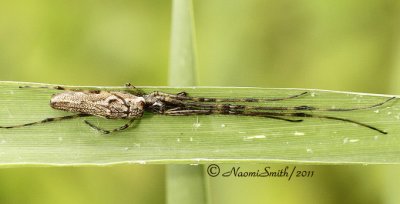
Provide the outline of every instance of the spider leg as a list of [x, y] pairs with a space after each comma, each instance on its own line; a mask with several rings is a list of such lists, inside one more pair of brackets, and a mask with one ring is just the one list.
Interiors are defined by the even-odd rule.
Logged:
[[145, 92], [142, 90], [137, 88], [130, 83], [128, 81], [126, 84], [125, 82], [124, 88], [125, 86], [125, 91], [129, 93], [133, 94], [137, 96], [141, 96], [145, 95]]
[[356, 124], [376, 131], [382, 134], [388, 134], [384, 131], [370, 125], [353, 120], [349, 119], [331, 116], [322, 115], [306, 113], [302, 112], [293, 112], [295, 113], [287, 112], [271, 112], [255, 111], [251, 111], [240, 109], [232, 109], [228, 106], [213, 106], [213, 109], [200, 109], [198, 110], [194, 109], [190, 109], [174, 111], [167, 110], [164, 114], [169, 115], [179, 116], [188, 115], [206, 115], [215, 114], [234, 115], [249, 116], [264, 117], [268, 118], [284, 120], [292, 122], [301, 122], [301, 120], [298, 121], [284, 118], [284, 117], [317, 118], [321, 118], [325, 119], [341, 121]]
[[214, 113], [214, 111], [212, 110], [193, 110], [189, 109], [185, 110], [175, 110], [178, 108], [175, 108], [167, 110], [163, 113], [162, 113], [163, 115], [178, 116], [198, 115], [209, 115]]
[[184, 91], [182, 92], [180, 92], [175, 95], [182, 97], [187, 97], [188, 95], [188, 93]]
[[296, 113], [292, 113], [274, 112], [245, 112], [241, 111], [237, 112], [233, 111], [228, 114], [241, 115], [251, 116], [272, 117], [290, 117], [311, 118], [319, 118], [333, 120], [341, 121], [356, 124], [376, 131], [382, 134], [386, 134], [388, 133], [384, 131], [370, 125], [353, 120], [339, 117], [330, 116], [313, 114], [300, 112]]
[[135, 119], [130, 119], [127, 123], [122, 126], [111, 130], [107, 130], [99, 127], [93, 124], [86, 120], [83, 121], [92, 128], [104, 134], [109, 134], [115, 132], [124, 130], [130, 127], [133, 123]]
[[0, 126], [0, 128], [6, 128], [8, 129], [13, 128], [17, 128], [27, 126], [35, 125], [45, 123], [51, 122], [64, 120], [68, 119], [72, 119], [76, 118], [90, 116], [87, 114], [77, 114], [73, 115], [63, 116], [59, 117], [47, 118], [39, 121], [28, 123], [18, 125], [8, 126]]
[[304, 106], [286, 107], [282, 107], [260, 106], [250, 106], [246, 105], [226, 104], [207, 104], [196, 102], [188, 102], [184, 104], [188, 107], [196, 108], [209, 109], [216, 109], [223, 110], [221, 109], [237, 110], [241, 110], [241, 109], [249, 111], [259, 110], [268, 111], [274, 110], [279, 111], [339, 111], [337, 112], [344, 111], [351, 111], [369, 109], [375, 108], [383, 105], [387, 103], [392, 100], [396, 99], [396, 97], [392, 97], [390, 98], [385, 100], [385, 101], [371, 105], [362, 107], [348, 108], [321, 108], [310, 106]]
[[185, 92], [181, 92], [175, 95], [171, 94], [164, 93], [162, 92], [156, 91], [152, 93], [148, 95], [148, 96], [156, 98], [162, 101], [164, 101], [176, 104], [182, 104], [184, 100], [185, 101], [206, 102], [259, 102], [278, 101], [285, 100], [299, 97], [304, 95], [308, 93], [309, 92], [303, 92], [299, 94], [293, 95], [287, 97], [277, 98], [216, 98], [194, 97], [190, 97], [186, 95], [189, 95]]
[[124, 84], [125, 88], [130, 89], [136, 89], [135, 85], [134, 87], [130, 82], [128, 82]]
[[301, 122], [304, 120], [300, 119], [296, 120], [284, 118], [283, 117], [275, 116], [263, 115], [265, 116], [260, 116], [263, 117], [273, 119], [281, 120], [289, 122]]
[[331, 116], [314, 114], [300, 112], [298, 113], [265, 113], [268, 114], [272, 114], [280, 116], [292, 117], [296, 117], [307, 118], [307, 117], [312, 118], [320, 118], [324, 119], [341, 121], [349, 123], [357, 124], [357, 125], [365, 127], [376, 131], [382, 134], [387, 134], [387, 132], [375, 127], [364, 123], [349, 119], [345, 118]]
[[47, 89], [63, 90], [66, 91], [84, 91], [81, 89], [77, 89], [69, 88], [62, 86], [57, 86], [59, 85], [55, 86], [30, 86], [26, 85], [28, 86], [19, 86], [19, 88], [23, 89], [28, 88], [32, 88]]
[[346, 122], [355, 124], [371, 129], [376, 131], [382, 134], [386, 134], [388, 133], [384, 131], [370, 125], [353, 120], [344, 118], [331, 116], [321, 115], [312, 114], [300, 112], [298, 113], [278, 113], [281, 114], [283, 116], [295, 117], [314, 118], [318, 118], [334, 120]]
[[[162, 114], [164, 114], [165, 115], [176, 116], [180, 116], [199, 115], [209, 115], [214, 113], [214, 111], [210, 110], [175, 110], [176, 108], [168, 110]], [[230, 112], [229, 114], [235, 115], [252, 116], [259, 116], [267, 118], [281, 120], [289, 122], [301, 122], [304, 120], [297, 120], [289, 119], [277, 116], [265, 114], [255, 114], [257, 115], [251, 114], [246, 114], [242, 113]]]
[[252, 111], [237, 109], [233, 109], [229, 106], [222, 106], [222, 108], [217, 106], [218, 108], [219, 109], [210, 110], [216, 112], [214, 113], [225, 114], [243, 115], [248, 116], [275, 117], [300, 117], [307, 118], [305, 117], [314, 118], [319, 118], [342, 121], [355, 124], [374, 130], [383, 134], [387, 134], [388, 133], [384, 131], [370, 125], [353, 120], [349, 119], [331, 116], [322, 115], [306, 113], [302, 112], [270, 112], [256, 111]]
[[182, 110], [182, 107], [174, 107], [176, 108], [171, 108], [167, 110], [170, 112], [175, 111]]
[[178, 99], [187, 101], [206, 102], [256, 102], [254, 103], [260, 102], [279, 101], [286, 100], [299, 97], [304, 95], [308, 93], [309, 92], [303, 92], [299, 94], [292, 95], [287, 97], [273, 98], [216, 98], [196, 97], [190, 97], [186, 95], [181, 94], [182, 92], [175, 96], [178, 98]]
[[382, 102], [377, 103], [372, 105], [362, 107], [346, 108], [320, 108], [309, 106], [300, 106], [294, 107], [290, 110], [310, 110], [327, 111], [352, 111], [359, 110], [370, 109], [378, 107], [383, 105], [397, 98], [395, 97], [391, 97]]
[[[23, 89], [30, 88], [49, 89], [59, 90], [64, 91], [83, 92], [95, 93], [99, 93], [101, 90], [102, 89], [94, 88], [82, 89], [70, 88], [62, 86], [30, 86], [26, 85], [28, 86], [19, 86], [19, 88]], [[129, 83], [127, 83], [126, 82], [124, 91], [131, 94], [138, 96], [146, 95], [144, 91], [133, 86]]]

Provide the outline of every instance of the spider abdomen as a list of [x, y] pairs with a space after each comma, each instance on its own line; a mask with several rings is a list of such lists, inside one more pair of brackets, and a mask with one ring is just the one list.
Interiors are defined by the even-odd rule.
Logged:
[[50, 101], [50, 106], [55, 109], [71, 112], [81, 113], [112, 119], [137, 118], [142, 117], [144, 110], [144, 98], [140, 97], [127, 93], [121, 92], [95, 91], [68, 91], [53, 95]]

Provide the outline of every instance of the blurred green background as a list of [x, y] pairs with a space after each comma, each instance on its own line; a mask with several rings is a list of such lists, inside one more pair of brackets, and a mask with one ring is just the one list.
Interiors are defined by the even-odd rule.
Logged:
[[[199, 85], [208, 86], [244, 86], [312, 88], [377, 93], [400, 94], [400, 2], [395, 0], [307, 1], [279, 0], [218, 1], [203, 0], [194, 2], [197, 42], [198, 73]], [[171, 11], [171, 2], [158, 0], [118, 0], [114, 1], [70, 0], [3, 0], [0, 7], [0, 80], [24, 81], [76, 85], [122, 85], [126, 82], [131, 82], [135, 85], [167, 85]], [[131, 166], [101, 167], [0, 168], [0, 203], [165, 203], [165, 167], [161, 165], [135, 165]], [[312, 178], [289, 181], [282, 179], [239, 178], [209, 178], [209, 189], [212, 203], [320, 203], [400, 203], [398, 184], [400, 180], [400, 167], [386, 165], [382, 166], [300, 166], [305, 169], [316, 170], [316, 175]], [[262, 164], [245, 166], [254, 169], [263, 168]]]

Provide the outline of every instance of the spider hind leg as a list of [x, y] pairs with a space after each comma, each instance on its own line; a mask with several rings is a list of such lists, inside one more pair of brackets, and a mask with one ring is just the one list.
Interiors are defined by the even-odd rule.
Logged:
[[7, 126], [0, 126], [0, 128], [10, 129], [13, 128], [18, 128], [28, 126], [36, 125], [45, 123], [58, 121], [72, 119], [76, 118], [90, 116], [87, 114], [76, 114], [74, 115], [62, 116], [60, 117], [46, 118], [42, 120], [34, 122], [17, 125]]
[[103, 134], [109, 134], [115, 132], [122, 131], [130, 127], [133, 123], [135, 119], [132, 119], [127, 122], [129, 123], [124, 124], [124, 125], [117, 128], [111, 130], [107, 130], [95, 125], [90, 122], [86, 120], [84, 120], [85, 124], [86, 124], [92, 128]]

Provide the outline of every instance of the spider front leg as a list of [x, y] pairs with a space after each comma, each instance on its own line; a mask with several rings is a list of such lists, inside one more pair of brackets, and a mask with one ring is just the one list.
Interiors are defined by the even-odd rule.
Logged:
[[[218, 111], [209, 109], [210, 110], [202, 110], [186, 109], [182, 109], [178, 107], [178, 108], [169, 109], [163, 113], [164, 115], [177, 116], [181, 116], [200, 115], [201, 115], [222, 114]], [[304, 120], [300, 119], [290, 119], [282, 117], [269, 113], [263, 114], [265, 113], [255, 112], [251, 112], [247, 113], [231, 111], [224, 114], [225, 115], [229, 115], [250, 116], [254, 116], [267, 118], [272, 119], [280, 120], [290, 122], [301, 122]]]
[[307, 91], [298, 94], [292, 95], [286, 97], [274, 98], [221, 98], [201, 97], [190, 97], [187, 92], [181, 92], [175, 95], [159, 92], [158, 91], [156, 95], [166, 97], [177, 100], [184, 101], [205, 102], [256, 102], [254, 103], [261, 102], [279, 101], [286, 100], [296, 98], [304, 95], [308, 93]]

